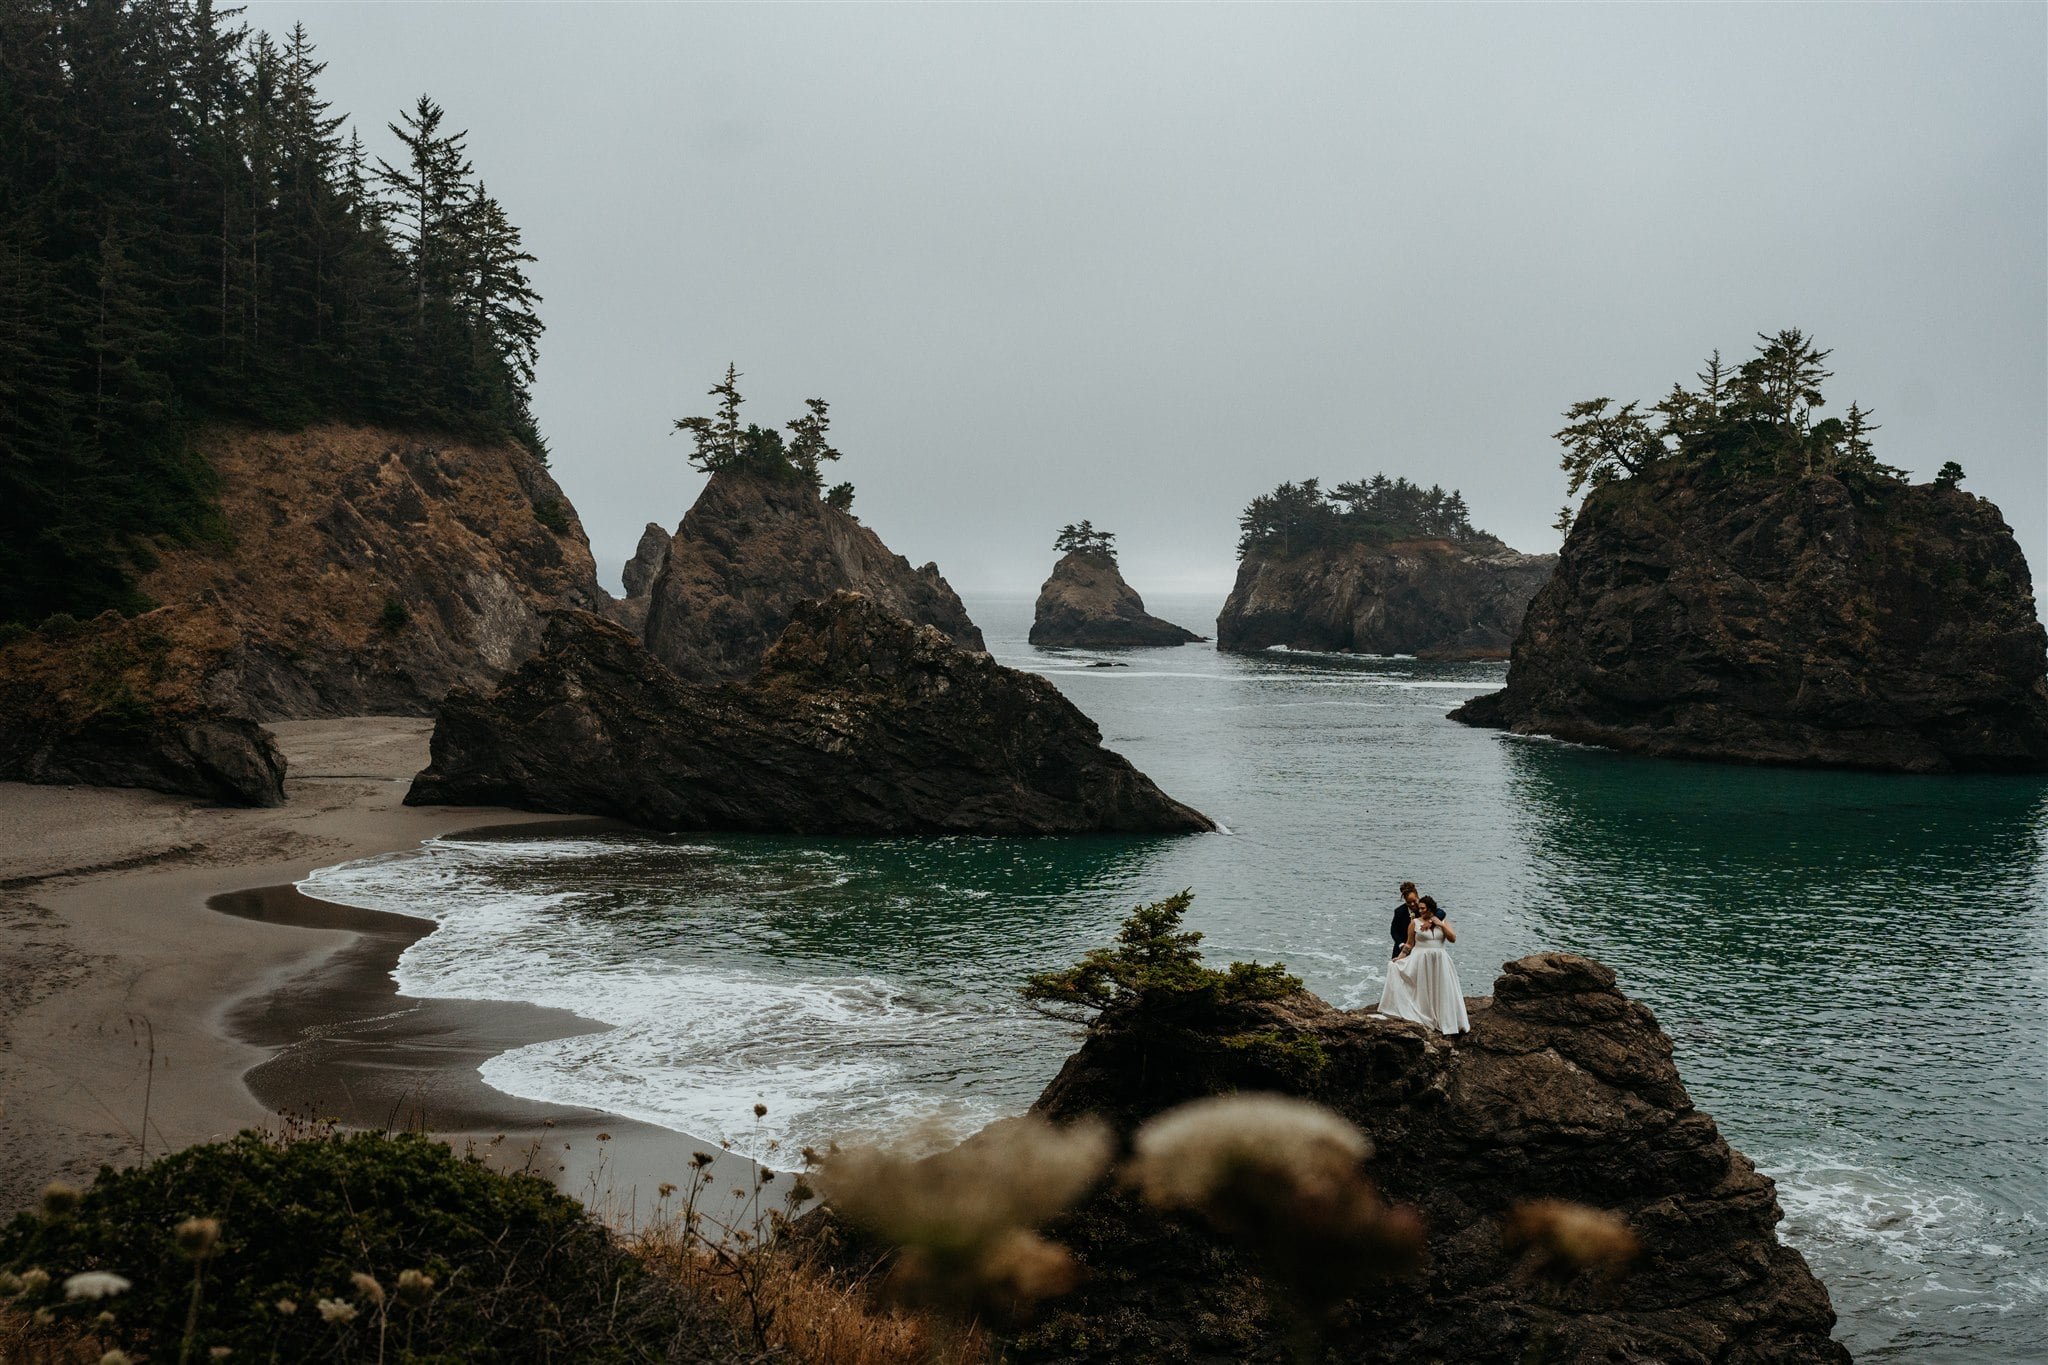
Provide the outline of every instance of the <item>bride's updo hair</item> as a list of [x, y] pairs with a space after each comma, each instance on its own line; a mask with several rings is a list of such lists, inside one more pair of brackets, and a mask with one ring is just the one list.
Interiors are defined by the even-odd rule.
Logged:
[[1438, 905], [1433, 896], [1423, 894], [1420, 898], [1420, 904], [1428, 910], [1433, 917], [1442, 917]]

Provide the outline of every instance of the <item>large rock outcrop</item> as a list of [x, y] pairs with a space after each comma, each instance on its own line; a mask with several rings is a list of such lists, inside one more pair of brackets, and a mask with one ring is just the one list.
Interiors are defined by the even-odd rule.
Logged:
[[1505, 690], [1476, 699], [1452, 714], [1458, 720], [1650, 754], [1718, 760], [1921, 772], [2048, 769], [2048, 638], [2037, 615], [2025, 558], [1994, 504], [1952, 487], [1869, 482], [1853, 486], [1829, 474], [1747, 480], [1682, 472], [1617, 481], [1594, 490], [1572, 528], [1555, 577], [1533, 601], [1516, 644]]
[[752, 675], [799, 605], [844, 590], [857, 592], [910, 621], [933, 626], [963, 649], [983, 650], [983, 639], [934, 563], [915, 570], [848, 512], [828, 506], [807, 483], [727, 470], [713, 475], [678, 527], [651, 593], [644, 638], [653, 655], [682, 677], [700, 680], [738, 679]]
[[1247, 652], [1278, 646], [1312, 650], [1474, 659], [1506, 657], [1520, 627], [1524, 610], [1556, 566], [1556, 556], [1522, 554], [1489, 537], [1466, 541], [1417, 537], [1384, 544], [1352, 543], [1283, 556], [1255, 550], [1241, 560], [1235, 584], [1217, 620], [1218, 648]]
[[542, 613], [562, 606], [600, 609], [605, 602], [577, 515], [540, 460], [515, 442], [484, 443], [330, 424], [293, 433], [221, 430], [198, 442], [221, 479], [220, 502], [232, 549], [170, 549], [140, 586], [156, 602], [200, 606], [239, 638], [214, 689], [254, 719], [373, 713], [428, 714], [453, 685], [488, 686], [531, 652], [539, 642]]
[[1029, 640], [1033, 644], [1090, 648], [1113, 647], [1175, 646], [1204, 639], [1200, 635], [1146, 613], [1141, 596], [1124, 581], [1115, 559], [1109, 555], [1075, 550], [1061, 557], [1037, 598]]
[[489, 696], [465, 689], [452, 692], [438, 715], [431, 760], [406, 797], [409, 804], [484, 804], [615, 817], [652, 828], [835, 834], [1040, 834], [1197, 831], [1214, 827], [1201, 814], [1171, 799], [1121, 757], [1101, 747], [1099, 729], [1047, 682], [956, 646], [935, 628], [913, 624], [872, 599], [843, 591], [822, 602], [799, 603], [756, 677], [744, 684], [696, 684], [677, 678], [624, 630], [591, 614], [560, 612], [550, 624], [545, 646]]
[[218, 690], [241, 640], [212, 613], [190, 606], [162, 608], [128, 620], [112, 612], [91, 622], [45, 629], [10, 641], [0, 652], [0, 780], [140, 787], [234, 804], [269, 806], [282, 803], [286, 764], [271, 735], [239, 710], [238, 699]]
[[[1298, 1094], [1339, 1112], [1374, 1140], [1369, 1172], [1388, 1198], [1421, 1214], [1429, 1241], [1420, 1274], [1342, 1302], [1317, 1353], [1297, 1356], [1245, 1260], [1192, 1216], [1157, 1212], [1112, 1185], [1047, 1230], [1082, 1262], [1081, 1287], [1006, 1347], [1006, 1360], [1070, 1365], [1192, 1360], [1373, 1362], [1462, 1361], [1846, 1362], [1828, 1295], [1799, 1253], [1778, 1241], [1775, 1188], [1692, 1104], [1653, 1014], [1618, 991], [1612, 971], [1583, 957], [1551, 952], [1506, 964], [1490, 999], [1468, 1000], [1472, 1031], [1455, 1039], [1372, 1011], [1340, 1011], [1305, 993], [1275, 1002], [1213, 1007], [1212, 1016], [1148, 1022], [1105, 1014], [1042, 1095], [1035, 1109], [1058, 1122], [1099, 1115], [1126, 1137], [1146, 1118], [1189, 1099], [1241, 1090]], [[1617, 1212], [1642, 1245], [1632, 1268], [1610, 1284], [1585, 1271], [1561, 1282], [1530, 1277], [1503, 1243], [1503, 1224], [1516, 1202], [1551, 1197]]]

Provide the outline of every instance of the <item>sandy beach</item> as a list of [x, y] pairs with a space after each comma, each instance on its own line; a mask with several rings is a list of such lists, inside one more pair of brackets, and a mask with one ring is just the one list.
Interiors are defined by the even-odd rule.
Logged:
[[[482, 808], [407, 808], [401, 801], [413, 774], [426, 763], [430, 720], [372, 716], [271, 725], [290, 763], [286, 805], [272, 809], [225, 808], [140, 790], [0, 783], [0, 1124], [0, 1212], [27, 1205], [51, 1178], [85, 1181], [98, 1169], [286, 1120], [335, 1120], [349, 1126], [420, 1128], [478, 1148], [498, 1164], [534, 1169], [620, 1220], [644, 1214], [662, 1180], [682, 1181], [699, 1141], [594, 1110], [530, 1103], [490, 1089], [475, 1074], [480, 1061], [506, 1049], [604, 1026], [566, 1013], [514, 1002], [416, 1000], [398, 995], [389, 973], [399, 954], [433, 925], [404, 916], [327, 905], [296, 893], [291, 884], [319, 866], [410, 848], [431, 837], [482, 827], [564, 825], [560, 817]], [[720, 1185], [743, 1183], [750, 1165], [720, 1153]]]

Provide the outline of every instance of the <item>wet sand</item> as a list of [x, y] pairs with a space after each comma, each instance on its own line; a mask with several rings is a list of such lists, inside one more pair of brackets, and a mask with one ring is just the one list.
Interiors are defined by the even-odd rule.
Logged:
[[[621, 1222], [645, 1216], [662, 1181], [685, 1181], [692, 1152], [718, 1149], [671, 1131], [586, 1109], [530, 1103], [484, 1086], [476, 1066], [503, 1049], [604, 1027], [575, 1015], [516, 1002], [418, 1000], [398, 995], [390, 974], [400, 952], [434, 927], [425, 920], [316, 902], [291, 885], [318, 866], [413, 847], [426, 838], [484, 827], [603, 827], [603, 823], [480, 808], [405, 808], [401, 797], [426, 756], [430, 721], [408, 718], [348, 718], [272, 725], [290, 764], [286, 806], [268, 810], [204, 806], [188, 799], [134, 790], [0, 784], [0, 1125], [0, 1213], [28, 1204], [50, 1178], [87, 1179], [97, 1168], [292, 1119], [430, 1130], [506, 1166], [532, 1168]], [[752, 1164], [717, 1152], [717, 1188], [745, 1184]]]

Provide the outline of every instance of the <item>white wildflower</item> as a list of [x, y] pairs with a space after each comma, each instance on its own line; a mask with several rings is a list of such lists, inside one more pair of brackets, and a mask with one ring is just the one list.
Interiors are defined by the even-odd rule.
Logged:
[[63, 1286], [66, 1298], [72, 1300], [86, 1299], [97, 1300], [122, 1294], [132, 1287], [131, 1281], [117, 1274], [101, 1271], [77, 1273], [66, 1279]]

